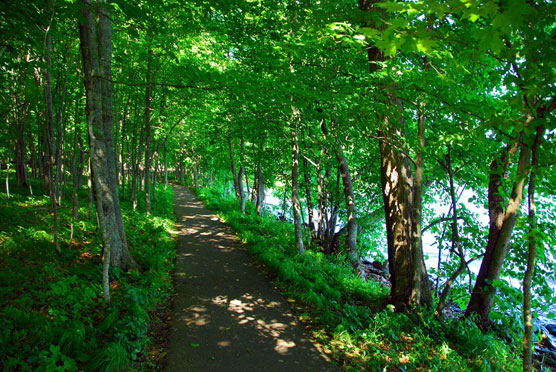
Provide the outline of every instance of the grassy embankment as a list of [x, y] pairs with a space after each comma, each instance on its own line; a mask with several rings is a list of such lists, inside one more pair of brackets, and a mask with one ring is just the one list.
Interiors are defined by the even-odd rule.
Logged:
[[519, 357], [512, 352], [512, 348], [490, 333], [484, 334], [468, 319], [438, 320], [431, 311], [417, 309], [413, 312], [395, 313], [386, 306], [388, 290], [373, 282], [363, 282], [346, 263], [310, 248], [303, 257], [295, 251], [292, 224], [276, 221], [272, 216], [260, 218], [255, 213], [253, 206], [248, 204], [246, 215], [240, 214], [237, 201], [223, 196], [221, 191], [198, 188], [197, 195], [231, 227], [245, 246], [275, 277], [276, 283], [291, 303], [299, 318], [309, 326], [315, 339], [321, 343], [334, 359], [343, 365], [346, 370], [359, 371], [517, 371], [522, 369]]
[[[86, 188], [79, 191], [81, 206], [75, 226], [74, 241], [69, 245], [69, 228], [71, 216], [71, 191], [65, 192], [68, 196], [59, 209], [61, 254], [56, 254], [53, 243], [53, 219], [48, 196], [43, 194], [29, 195], [28, 190], [12, 186], [10, 199], [5, 193], [0, 193], [0, 317], [2, 324], [0, 331], [0, 370], [81, 371], [155, 370], [163, 351], [153, 347], [156, 327], [161, 321], [157, 315], [164, 309], [172, 289], [171, 273], [175, 254], [175, 241], [170, 233], [174, 220], [173, 215], [172, 188], [157, 187], [157, 196], [151, 216], [146, 216], [142, 204], [134, 214], [129, 202], [123, 201], [122, 206], [127, 237], [132, 254], [141, 267], [141, 272], [122, 272], [116, 269], [111, 269], [111, 289], [112, 301], [108, 306], [103, 300], [101, 282], [101, 248], [95, 217], [89, 220]], [[40, 190], [39, 184], [34, 184], [33, 190]]]

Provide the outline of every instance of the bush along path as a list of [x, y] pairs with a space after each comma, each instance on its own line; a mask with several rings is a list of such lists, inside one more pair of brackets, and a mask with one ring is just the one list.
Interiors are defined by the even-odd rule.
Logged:
[[179, 231], [178, 252], [175, 267], [175, 292], [174, 309], [169, 341], [166, 371], [336, 371], [340, 368], [328, 361], [311, 341], [302, 326], [290, 310], [288, 303], [271, 285], [242, 247], [235, 236], [219, 221], [217, 216], [207, 209], [198, 201], [193, 193], [182, 187], [176, 186], [174, 199]]

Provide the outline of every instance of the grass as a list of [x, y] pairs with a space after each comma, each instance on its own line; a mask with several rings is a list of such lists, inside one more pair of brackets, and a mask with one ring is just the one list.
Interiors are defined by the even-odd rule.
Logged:
[[69, 228], [71, 216], [71, 200], [64, 200], [59, 210], [61, 254], [56, 253], [53, 244], [52, 217], [48, 195], [37, 193], [41, 186], [34, 183], [35, 196], [28, 195], [28, 190], [11, 186], [11, 198], [0, 192], [0, 317], [2, 321], [0, 332], [0, 369], [7, 371], [78, 371], [86, 370], [97, 371], [154, 370], [157, 363], [149, 354], [152, 349], [152, 326], [158, 321], [156, 317], [170, 297], [172, 286], [171, 275], [175, 252], [175, 241], [169, 232], [173, 225], [172, 190], [157, 186], [157, 199], [153, 204], [152, 216], [146, 216], [139, 205], [138, 212], [133, 212], [129, 202], [123, 201], [122, 208], [128, 243], [133, 256], [141, 266], [141, 272], [124, 272], [113, 268], [110, 273], [112, 302], [108, 305], [103, 301], [101, 282], [101, 247], [95, 219], [88, 220], [87, 193], [86, 188], [79, 191], [80, 202], [79, 217], [76, 222], [73, 243], [69, 245]]
[[387, 304], [388, 290], [374, 282], [366, 282], [359, 278], [347, 263], [340, 258], [326, 257], [315, 249], [308, 249], [303, 256], [296, 252], [293, 237], [293, 226], [270, 217], [257, 217], [253, 205], [247, 204], [246, 214], [239, 213], [239, 205], [236, 200], [223, 196], [221, 191], [204, 188], [196, 190], [199, 198], [236, 232], [238, 237], [257, 260], [273, 274], [277, 283], [299, 317], [312, 331], [313, 336], [344, 369], [350, 371], [517, 371], [521, 370], [521, 362], [512, 347], [490, 333], [483, 334], [470, 319], [441, 320], [435, 317], [432, 311], [420, 308], [404, 313], [395, 313]]

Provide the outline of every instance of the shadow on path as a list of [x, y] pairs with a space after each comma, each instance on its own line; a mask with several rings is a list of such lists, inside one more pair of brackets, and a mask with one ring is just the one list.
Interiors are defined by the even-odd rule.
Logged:
[[267, 279], [258, 270], [253, 261], [239, 245], [236, 239], [211, 211], [207, 210], [190, 191], [180, 186], [174, 186], [175, 209], [178, 220], [179, 238], [174, 280], [175, 284], [175, 296], [166, 367], [167, 372], [242, 371], [340, 371], [339, 367], [328, 361], [309, 339], [302, 326], [296, 320], [283, 297], [270, 286]]

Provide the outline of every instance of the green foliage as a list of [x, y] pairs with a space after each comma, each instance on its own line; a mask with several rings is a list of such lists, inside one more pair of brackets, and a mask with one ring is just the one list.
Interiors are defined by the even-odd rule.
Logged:
[[[0, 261], [0, 315], [3, 325], [0, 335], [0, 365], [5, 370], [90, 371], [121, 371], [140, 368], [146, 347], [150, 344], [149, 325], [152, 312], [164, 305], [171, 293], [172, 286], [171, 275], [173, 264], [175, 242], [169, 231], [173, 227], [172, 209], [172, 190], [157, 186], [157, 198], [153, 205], [152, 215], [148, 218], [144, 213], [132, 212], [129, 202], [123, 202], [124, 223], [132, 255], [141, 264], [142, 272], [125, 273], [115, 269], [111, 270], [112, 301], [108, 306], [102, 299], [100, 245], [95, 223], [82, 219], [76, 222], [73, 245], [68, 244], [71, 207], [65, 199], [60, 207], [62, 254], [56, 254], [52, 242], [51, 219], [44, 211], [49, 209], [49, 199], [43, 195], [27, 196], [26, 190], [15, 187], [11, 199], [0, 195], [0, 215], [10, 218], [1, 218]], [[80, 190], [80, 200], [86, 200], [86, 190]], [[79, 210], [80, 217], [87, 216], [87, 210]]]
[[388, 289], [370, 281], [364, 282], [342, 258], [325, 257], [322, 253], [310, 249], [303, 255], [299, 255], [294, 247], [292, 224], [277, 221], [270, 217], [257, 217], [250, 205], [246, 214], [240, 214], [237, 200], [224, 196], [217, 189], [201, 188], [196, 190], [197, 194], [208, 207], [216, 211], [222, 220], [229, 224], [250, 252], [274, 274], [276, 282], [299, 314], [300, 319], [308, 322], [313, 334], [347, 370], [446, 371], [519, 371], [520, 363], [513, 349], [492, 333], [483, 333], [472, 320], [455, 318], [444, 320], [436, 318], [434, 313], [425, 309], [416, 308], [404, 313], [398, 313], [385, 306]]

